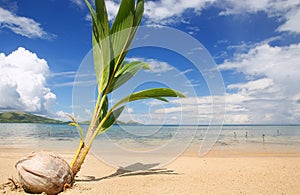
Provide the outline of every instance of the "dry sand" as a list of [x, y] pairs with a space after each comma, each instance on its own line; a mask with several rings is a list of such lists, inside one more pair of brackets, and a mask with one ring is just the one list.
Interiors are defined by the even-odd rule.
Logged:
[[[68, 189], [63, 195], [74, 194], [157, 194], [300, 194], [300, 153], [296, 152], [291, 153], [281, 152], [277, 152], [268, 153], [264, 152], [246, 153], [239, 151], [227, 151], [212, 150], [209, 154], [204, 157], [200, 157], [192, 152], [187, 152], [168, 165], [163, 168], [145, 171], [127, 172], [113, 168], [96, 159], [93, 155], [89, 155], [80, 172], [72, 189]], [[26, 149], [9, 149], [0, 149], [0, 183], [6, 183], [9, 178], [17, 178], [17, 173], [14, 166], [18, 159], [31, 152]], [[0, 188], [0, 194], [24, 194], [24, 192], [10, 191], [8, 187], [3, 188], [3, 184]], [[61, 152], [60, 155], [64, 157], [67, 161], [71, 160], [73, 154], [69, 152]]]

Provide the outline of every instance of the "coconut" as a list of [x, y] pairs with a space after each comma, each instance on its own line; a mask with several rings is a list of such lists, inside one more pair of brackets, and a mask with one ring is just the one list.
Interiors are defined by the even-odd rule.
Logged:
[[18, 171], [19, 177], [19, 181], [25, 191], [29, 193], [40, 193], [44, 192], [49, 195], [56, 194], [63, 191], [66, 186], [70, 186], [73, 181], [73, 174], [68, 163], [64, 159], [53, 153], [49, 152], [41, 151], [43, 152], [33, 153], [21, 159], [17, 162], [15, 166]]

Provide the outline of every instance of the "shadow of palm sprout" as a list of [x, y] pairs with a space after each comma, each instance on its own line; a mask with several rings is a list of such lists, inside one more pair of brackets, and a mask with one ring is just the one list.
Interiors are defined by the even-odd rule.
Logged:
[[121, 177], [136, 176], [155, 175], [178, 175], [178, 173], [177, 173], [172, 170], [170, 170], [165, 168], [161, 168], [153, 169], [153, 167], [155, 167], [160, 164], [159, 163], [149, 164], [143, 164], [138, 162], [138, 163], [133, 164], [126, 167], [122, 167], [116, 170], [116, 172], [110, 175], [104, 177], [98, 178], [97, 178], [94, 176], [84, 176], [84, 178], [82, 179], [76, 179], [77, 182], [88, 182], [99, 181], [116, 177]]

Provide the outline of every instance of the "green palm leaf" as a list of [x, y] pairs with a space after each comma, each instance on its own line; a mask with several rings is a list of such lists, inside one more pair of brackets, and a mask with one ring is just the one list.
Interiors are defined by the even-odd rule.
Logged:
[[111, 45], [109, 35], [109, 24], [108, 19], [107, 12], [104, 0], [95, 0], [96, 8], [96, 12], [89, 2], [90, 1], [86, 0], [85, 1], [91, 13], [92, 19], [93, 28], [92, 35], [93, 53], [94, 59], [94, 67], [97, 81], [99, 88], [98, 90], [101, 92], [105, 89], [108, 82], [109, 76], [109, 63], [110, 65], [112, 51], [111, 50]]
[[134, 72], [138, 72], [141, 68], [148, 69], [149, 71], [150, 67], [148, 64], [147, 64], [143, 62], [137, 61], [133, 61], [135, 62], [131, 62], [127, 64], [125, 62], [123, 66], [119, 68], [119, 69], [114, 76], [117, 77], [120, 75], [124, 74], [125, 73]]
[[131, 29], [133, 25], [135, 7], [135, 3], [134, 0], [122, 0], [120, 6], [118, 13], [110, 31], [111, 38], [113, 51], [114, 51], [115, 63], [115, 71], [116, 71], [118, 67], [122, 62], [125, 56], [125, 52], [128, 48], [127, 49], [128, 42], [132, 42], [132, 39], [130, 39], [131, 35]]
[[121, 106], [123, 107], [120, 107], [114, 110], [104, 119], [106, 121], [104, 121], [100, 131], [98, 134], [100, 134], [104, 132], [110, 128], [116, 121], [119, 117], [123, 111], [125, 107], [126, 106]]
[[150, 69], [149, 65], [143, 62], [132, 62], [128, 64], [123, 63], [125, 64], [121, 67], [119, 69], [114, 76], [112, 83], [109, 87], [107, 93], [110, 93], [121, 86], [133, 77], [137, 72], [143, 68], [146, 69]]
[[109, 25], [108, 16], [104, 0], [97, 0], [96, 2], [95, 0], [96, 13], [97, 23], [99, 24], [96, 24], [102, 28], [99, 28], [100, 32], [100, 36], [101, 40], [102, 40], [108, 36], [109, 36], [109, 32], [110, 30]]
[[112, 109], [114, 109], [118, 107], [123, 104], [134, 101], [139, 100], [152, 98], [168, 102], [168, 100], [164, 98], [167, 97], [181, 97], [181, 98], [185, 97], [183, 94], [172, 89], [168, 88], [154, 88], [146, 90], [145, 90], [134, 93], [125, 97], [115, 104]]

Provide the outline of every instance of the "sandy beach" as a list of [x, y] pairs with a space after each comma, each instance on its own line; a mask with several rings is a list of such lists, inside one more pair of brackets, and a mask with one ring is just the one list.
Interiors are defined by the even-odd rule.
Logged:
[[[281, 151], [277, 152], [263, 151], [248, 152], [229, 150], [220, 150], [216, 147], [204, 157], [200, 157], [190, 149], [171, 163], [162, 168], [146, 170], [141, 170], [144, 165], [136, 163], [137, 170], [131, 172], [111, 167], [100, 161], [90, 153], [79, 174], [73, 187], [62, 194], [163, 194], [300, 194], [300, 188], [299, 184], [300, 178], [300, 152]], [[16, 149], [2, 148], [0, 154], [0, 184], [8, 182], [8, 178], [17, 178], [17, 173], [14, 167], [19, 158], [31, 152], [29, 149]], [[24, 194], [24, 192], [9, 191], [9, 188], [2, 185], [0, 189], [0, 194]], [[58, 153], [68, 161], [72, 159], [73, 153], [68, 151]]]

